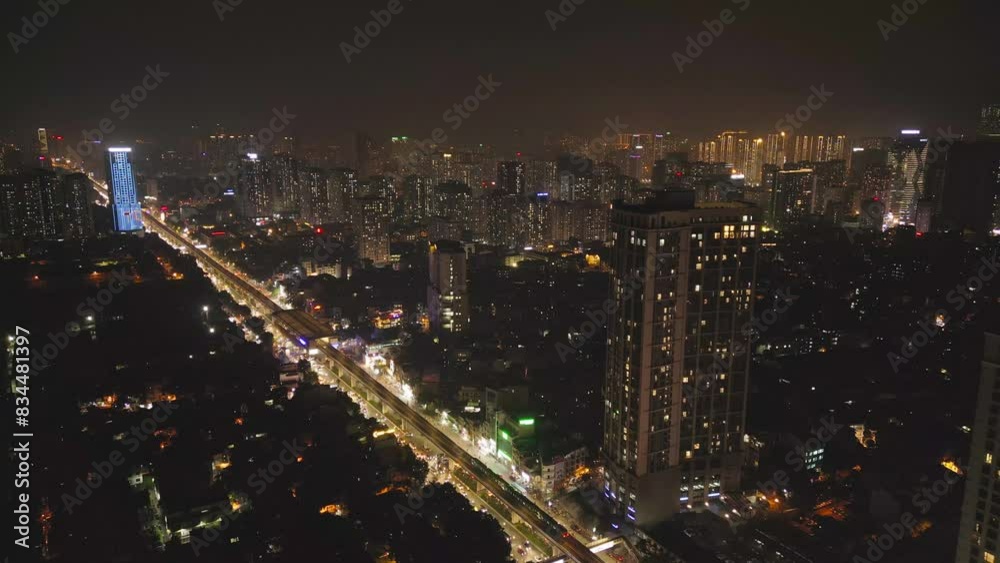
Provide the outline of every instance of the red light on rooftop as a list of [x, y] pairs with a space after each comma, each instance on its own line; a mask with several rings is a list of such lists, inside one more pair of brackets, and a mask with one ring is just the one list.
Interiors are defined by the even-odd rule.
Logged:
[[316, 234], [323, 234], [323, 230], [321, 227], [317, 227], [315, 230]]

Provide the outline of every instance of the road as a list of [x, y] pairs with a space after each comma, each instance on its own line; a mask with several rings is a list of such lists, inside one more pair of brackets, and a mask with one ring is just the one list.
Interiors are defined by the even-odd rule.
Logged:
[[[381, 402], [403, 418], [409, 430], [418, 432], [427, 440], [480, 482], [486, 490], [501, 500], [521, 519], [579, 563], [598, 563], [602, 560], [553, 519], [462, 448], [340, 351], [326, 346], [318, 346], [319, 350], [335, 373], [348, 372], [364, 385], [365, 389], [375, 394]], [[161, 236], [181, 246], [207, 269], [242, 291], [244, 295], [254, 299], [259, 307], [272, 314], [284, 310], [265, 294], [187, 239], [183, 237], [148, 211], [144, 210], [146, 226]], [[286, 326], [272, 319], [273, 323], [289, 340], [294, 341], [299, 335], [291, 333]], [[106, 189], [94, 182], [98, 193], [107, 198]]]

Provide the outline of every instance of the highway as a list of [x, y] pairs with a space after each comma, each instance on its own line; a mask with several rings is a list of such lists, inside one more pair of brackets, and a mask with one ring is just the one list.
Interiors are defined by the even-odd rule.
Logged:
[[[408, 430], [416, 432], [453, 460], [458, 466], [474, 476], [484, 488], [503, 502], [522, 520], [579, 563], [598, 563], [602, 560], [546, 513], [522, 495], [427, 420], [340, 351], [327, 346], [317, 346], [330, 368], [336, 374], [349, 373], [382, 402], [403, 418]], [[183, 248], [207, 269], [241, 291], [245, 297], [253, 299], [258, 307], [272, 314], [284, 310], [262, 292], [187, 239], [183, 237], [148, 211], [144, 209], [146, 227]], [[274, 318], [271, 323], [290, 341], [295, 341], [299, 335], [293, 333]], [[107, 194], [103, 186], [94, 182], [97, 191], [106, 198]]]

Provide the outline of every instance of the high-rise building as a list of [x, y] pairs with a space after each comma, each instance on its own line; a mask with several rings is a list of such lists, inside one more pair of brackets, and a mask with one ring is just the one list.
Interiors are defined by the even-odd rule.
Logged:
[[10, 237], [37, 240], [54, 239], [62, 236], [58, 189], [58, 178], [54, 173], [39, 169], [31, 169], [25, 173], [14, 176], [0, 176], [0, 232]]
[[353, 227], [357, 245], [358, 255], [361, 260], [369, 260], [376, 265], [382, 265], [389, 262], [389, 243], [388, 220], [389, 210], [388, 203], [384, 198], [370, 197], [362, 197], [354, 200], [354, 213]]
[[[616, 144], [624, 153], [625, 160], [622, 167], [627, 174], [634, 177], [644, 184], [650, 184], [652, 180], [653, 170], [656, 160], [662, 159], [665, 155], [675, 144], [670, 133], [620, 133]], [[588, 155], [594, 158], [601, 158], [605, 155]]]
[[[998, 552], [997, 537], [1000, 532], [1000, 505], [991, 498], [1000, 486], [1000, 456], [995, 439], [1000, 428], [997, 415], [1000, 405], [997, 397], [1000, 392], [1000, 334], [986, 333], [984, 341], [984, 354], [981, 362], [977, 404], [965, 485], [964, 501], [962, 505], [955, 563], [990, 562], [1000, 556]], [[962, 478], [954, 474], [947, 479], [955, 484]]]
[[274, 184], [271, 177], [270, 162], [255, 153], [250, 153], [241, 158], [239, 162], [239, 171], [237, 177], [236, 190], [239, 210], [241, 215], [247, 219], [257, 221], [271, 218], [273, 216], [277, 198], [274, 192]]
[[301, 216], [302, 207], [304, 202], [300, 173], [300, 163], [288, 153], [281, 153], [267, 159], [267, 166], [269, 173], [267, 182], [274, 195], [274, 203], [273, 212], [278, 215], [286, 217], [293, 216]]
[[764, 138], [758, 138], [756, 139], [740, 139], [738, 142], [738, 150], [736, 160], [734, 164], [735, 174], [742, 174], [749, 185], [756, 186], [760, 184], [764, 161]]
[[643, 204], [633, 205], [616, 202], [612, 211], [611, 297], [608, 309], [608, 356], [603, 392], [605, 404], [603, 451], [605, 458], [605, 494], [618, 513], [642, 526], [657, 524], [687, 506], [739, 490], [748, 385], [750, 331], [743, 329], [752, 319], [760, 209], [744, 203], [696, 207], [693, 191], [665, 189]]
[[503, 161], [497, 163], [496, 188], [498, 192], [504, 195], [519, 196], [526, 195], [526, 166], [524, 162], [516, 161]]
[[816, 188], [814, 202], [811, 212], [817, 214], [824, 214], [830, 204], [839, 203], [848, 203], [846, 193], [847, 183], [846, 160], [830, 160], [811, 164], [816, 176]]
[[419, 222], [426, 221], [431, 215], [431, 207], [432, 199], [430, 193], [429, 178], [418, 175], [409, 175], [403, 180], [402, 201], [404, 202], [403, 215], [403, 219], [413, 222]]
[[977, 129], [977, 137], [983, 140], [1000, 140], [1000, 104], [992, 104], [983, 107]]
[[796, 224], [812, 212], [815, 204], [816, 184], [816, 174], [812, 168], [794, 168], [777, 171], [771, 196], [771, 208], [768, 214], [773, 225], [777, 229], [784, 229]]
[[706, 163], [717, 163], [723, 160], [720, 155], [719, 142], [712, 140], [699, 143], [697, 152], [698, 154], [698, 161]]
[[62, 216], [62, 232], [68, 239], [80, 239], [94, 236], [95, 228], [91, 203], [92, 191], [90, 180], [85, 174], [76, 173], [68, 175], [62, 178], [58, 197], [58, 201]]
[[891, 147], [894, 141], [892, 137], [859, 137], [861, 138], [854, 139], [852, 143], [853, 147], [862, 148], [866, 150], [873, 150], [888, 151]]
[[802, 135], [795, 137], [793, 162], [821, 162], [846, 159], [847, 140], [845, 135]]
[[0, 142], [0, 175], [12, 175], [17, 173], [21, 168], [20, 152], [17, 146], [13, 144]]
[[532, 159], [525, 161], [526, 169], [526, 179], [527, 193], [548, 193], [551, 197], [559, 198], [559, 183], [556, 161]]
[[298, 183], [302, 200], [299, 206], [300, 216], [305, 220], [314, 224], [319, 224], [333, 220], [333, 214], [330, 196], [330, 176], [324, 169], [312, 167], [301, 167], [298, 171]]
[[275, 155], [281, 155], [296, 156], [296, 139], [292, 136], [278, 136], [273, 142], [273, 146], [272, 153]]
[[387, 218], [391, 224], [396, 223], [401, 217], [402, 212], [396, 188], [396, 180], [391, 176], [380, 175], [370, 176], [368, 181], [362, 183], [362, 191], [364, 196], [384, 199], [387, 204], [388, 214]]
[[536, 194], [528, 197], [525, 206], [525, 218], [524, 225], [526, 238], [525, 242], [526, 246], [537, 247], [543, 246], [551, 241], [551, 198], [544, 194]]
[[432, 200], [431, 205], [434, 215], [445, 217], [464, 223], [470, 219], [472, 206], [472, 196], [471, 189], [463, 183], [455, 181], [447, 181], [436, 186], [432, 192]]
[[459, 242], [448, 240], [440, 240], [431, 245], [429, 255], [428, 309], [432, 329], [450, 332], [462, 332], [468, 328], [470, 320], [467, 290], [467, 258], [465, 249]]
[[235, 163], [245, 154], [257, 150], [257, 142], [252, 135], [227, 133], [223, 127], [217, 125], [216, 132], [208, 137], [207, 141], [203, 141], [203, 156], [207, 159], [212, 170], [221, 171]]
[[117, 148], [113, 147], [108, 149], [105, 157], [106, 163], [106, 175], [111, 207], [114, 231], [125, 232], [141, 231], [143, 227], [140, 205], [138, 199], [137, 187], [131, 159], [131, 148]]
[[768, 134], [765, 138], [763, 160], [763, 164], [775, 165], [780, 168], [784, 166], [788, 159], [787, 148], [788, 137], [784, 132]]
[[355, 169], [341, 167], [330, 170], [329, 196], [334, 221], [349, 221], [352, 216], [352, 205], [355, 198], [360, 196], [359, 189], [359, 177]]
[[917, 200], [924, 196], [925, 178], [925, 166], [929, 148], [928, 139], [921, 136], [920, 130], [903, 130], [889, 151], [889, 164], [893, 171], [893, 184], [888, 200], [888, 207], [894, 223], [912, 224]]
[[719, 161], [735, 167], [740, 158], [739, 157], [741, 144], [745, 143], [748, 139], [748, 132], [744, 131], [725, 131], [718, 136], [719, 156]]

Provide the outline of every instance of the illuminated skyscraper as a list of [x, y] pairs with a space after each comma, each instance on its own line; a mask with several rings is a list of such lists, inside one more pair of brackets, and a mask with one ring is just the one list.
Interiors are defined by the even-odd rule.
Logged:
[[812, 168], [797, 169], [777, 171], [771, 196], [771, 209], [769, 215], [774, 227], [779, 230], [796, 224], [813, 211], [815, 203], [816, 187], [816, 175]]
[[740, 139], [737, 146], [738, 150], [734, 166], [735, 174], [744, 174], [747, 185], [756, 186], [760, 184], [763, 165], [764, 153], [764, 139], [760, 138], [756, 139]]
[[91, 237], [95, 234], [95, 228], [91, 206], [92, 190], [89, 179], [85, 174], [76, 173], [63, 177], [60, 184], [58, 202], [62, 217], [62, 232], [67, 238], [76, 239]]
[[403, 218], [409, 221], [418, 222], [426, 221], [431, 215], [431, 208], [432, 200], [428, 177], [416, 175], [409, 175], [404, 179], [402, 195], [403, 207]]
[[861, 194], [862, 200], [878, 199], [887, 202], [893, 185], [893, 170], [889, 165], [882, 163], [880, 164], [872, 163], [865, 166], [861, 176]]
[[332, 169], [330, 173], [330, 181], [328, 185], [333, 219], [337, 221], [350, 221], [352, 210], [353, 200], [359, 196], [359, 180], [357, 170], [341, 167]]
[[58, 179], [54, 173], [39, 169], [32, 169], [23, 174], [12, 176], [0, 176], [0, 233], [10, 237], [36, 240], [55, 239], [63, 236], [60, 224], [62, 215], [59, 208]]
[[389, 262], [389, 243], [388, 220], [389, 212], [388, 203], [385, 199], [374, 197], [364, 197], [354, 200], [354, 212], [353, 229], [357, 243], [358, 255], [361, 260], [369, 260], [376, 265], [382, 265]]
[[698, 144], [698, 162], [715, 163], [722, 161], [719, 150], [719, 143], [716, 141], [705, 141]]
[[[625, 173], [637, 179], [644, 184], [648, 184], [652, 182], [653, 171], [656, 161], [661, 159], [676, 145], [670, 133], [620, 133], [617, 138], [616, 147], [620, 147], [624, 152], [625, 159], [622, 163]], [[603, 155], [590, 155], [594, 158], [602, 158]]]
[[282, 153], [265, 160], [269, 173], [268, 182], [274, 195], [274, 213], [284, 217], [295, 216], [300, 216], [304, 201], [304, 197], [300, 175], [300, 163], [288, 153]]
[[128, 232], [141, 231], [143, 226], [134, 173], [131, 160], [131, 148], [108, 148], [106, 155], [106, 173], [108, 189], [111, 205], [113, 225], [114, 230], [118, 232]]
[[917, 199], [924, 197], [925, 177], [925, 165], [929, 148], [928, 139], [921, 137], [920, 130], [903, 130], [889, 152], [889, 164], [893, 172], [893, 183], [888, 200], [889, 211], [892, 215], [894, 222], [909, 224], [913, 222]]
[[300, 216], [305, 220], [314, 224], [319, 224], [333, 220], [330, 195], [330, 176], [323, 168], [303, 167], [298, 169], [298, 183], [300, 187], [302, 200], [300, 204]]
[[470, 321], [466, 279], [467, 271], [467, 262], [465, 249], [458, 241], [442, 240], [431, 245], [429, 253], [429, 267], [428, 308], [430, 315], [431, 327], [436, 330], [443, 330], [449, 332], [463, 332], [468, 326]]
[[250, 153], [240, 159], [236, 190], [240, 213], [244, 218], [252, 220], [262, 220], [272, 217], [276, 203], [276, 196], [269, 162], [255, 153]]
[[745, 203], [696, 207], [691, 191], [660, 191], [657, 197], [637, 206], [616, 202], [612, 211], [611, 297], [608, 307], [608, 354], [603, 393], [605, 407], [603, 447], [606, 483], [605, 493], [617, 513], [643, 526], [653, 525], [674, 515], [682, 506], [704, 502], [740, 488], [748, 381], [750, 331], [740, 330], [752, 320], [760, 209]]
[[763, 161], [764, 164], [776, 165], [781, 169], [787, 160], [787, 144], [788, 138], [785, 133], [774, 133], [766, 135], [765, 139]]
[[526, 195], [526, 166], [524, 162], [516, 161], [504, 161], [497, 163], [496, 187], [499, 193], [504, 195], [517, 196]]
[[847, 138], [843, 135], [801, 135], [795, 137], [793, 162], [824, 162], [832, 160], [846, 159]]

